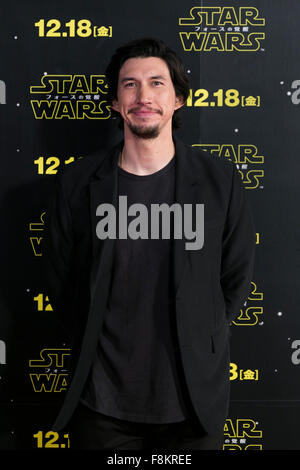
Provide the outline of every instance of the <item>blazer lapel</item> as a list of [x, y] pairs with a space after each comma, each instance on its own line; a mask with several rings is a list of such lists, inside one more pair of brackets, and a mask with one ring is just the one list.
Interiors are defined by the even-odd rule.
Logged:
[[111, 203], [116, 209], [118, 201], [118, 173], [117, 168], [118, 156], [124, 143], [121, 142], [116, 145], [104, 160], [94, 176], [95, 180], [90, 183], [90, 208], [91, 226], [92, 252], [93, 260], [90, 281], [91, 298], [93, 299], [98, 280], [103, 274], [108, 275], [112, 269], [115, 240], [111, 239], [100, 240], [97, 236], [96, 231], [96, 226], [99, 221], [96, 216], [96, 211], [99, 204], [104, 203]]
[[[196, 198], [195, 189], [197, 189], [197, 183], [199, 179], [199, 174], [194, 174], [189, 165], [189, 161], [188, 157], [189, 147], [176, 137], [173, 135], [173, 139], [175, 146], [175, 192], [175, 202], [181, 205], [183, 215], [184, 204], [195, 204]], [[173, 265], [174, 271], [174, 291], [176, 297], [181, 281], [182, 281], [184, 272], [189, 254], [189, 250], [186, 250], [185, 245], [188, 240], [185, 236], [183, 229], [182, 232], [182, 239], [174, 239], [173, 247], [174, 251]], [[183, 226], [183, 220], [182, 222], [182, 228]]]

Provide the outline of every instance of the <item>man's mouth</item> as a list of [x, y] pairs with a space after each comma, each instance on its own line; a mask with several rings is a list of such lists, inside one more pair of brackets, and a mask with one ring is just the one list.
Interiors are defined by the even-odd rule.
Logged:
[[144, 117], [146, 117], [158, 114], [158, 112], [157, 111], [142, 109], [143, 110], [136, 109], [138, 110], [132, 110], [131, 112], [137, 116]]

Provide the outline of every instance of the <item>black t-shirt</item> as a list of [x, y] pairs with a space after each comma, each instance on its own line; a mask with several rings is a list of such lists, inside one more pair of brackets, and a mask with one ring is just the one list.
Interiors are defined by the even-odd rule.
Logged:
[[[111, 286], [107, 307], [94, 361], [82, 396], [81, 401], [92, 409], [104, 414], [125, 420], [140, 422], [159, 423], [177, 422], [186, 419], [187, 413], [182, 391], [182, 379], [180, 379], [178, 359], [175, 352], [176, 321], [172, 288], [172, 228], [170, 238], [162, 239], [160, 230], [159, 239], [151, 239], [151, 216], [150, 207], [152, 203], [172, 205], [174, 201], [175, 181], [175, 157], [168, 164], [158, 171], [149, 175], [135, 175], [118, 167], [118, 195], [127, 196], [127, 207], [135, 203], [143, 203], [148, 209], [148, 239], [118, 239], [118, 225], [115, 245], [114, 264]], [[128, 224], [137, 216], [128, 216]]]

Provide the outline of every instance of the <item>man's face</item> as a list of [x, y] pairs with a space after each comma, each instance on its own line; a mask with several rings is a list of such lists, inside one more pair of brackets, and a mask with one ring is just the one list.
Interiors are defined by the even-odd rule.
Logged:
[[129, 130], [132, 134], [144, 139], [149, 139], [157, 137], [162, 131], [168, 129], [171, 133], [172, 125], [172, 118], [174, 111], [183, 105], [183, 101], [181, 97], [176, 97], [174, 88], [167, 64], [162, 59], [155, 57], [149, 57], [145, 58], [130, 58], [124, 63], [119, 72], [118, 88], [117, 95], [118, 99], [113, 101], [112, 108], [117, 111], [122, 115], [124, 122], [124, 131]]

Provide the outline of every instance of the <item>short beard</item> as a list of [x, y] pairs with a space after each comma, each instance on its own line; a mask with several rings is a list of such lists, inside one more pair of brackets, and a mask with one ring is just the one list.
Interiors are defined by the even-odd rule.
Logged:
[[158, 125], [154, 125], [150, 127], [139, 126], [139, 125], [128, 124], [128, 126], [132, 133], [138, 137], [142, 139], [153, 139], [159, 136], [159, 127]]

